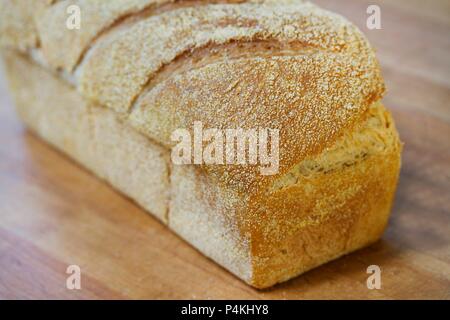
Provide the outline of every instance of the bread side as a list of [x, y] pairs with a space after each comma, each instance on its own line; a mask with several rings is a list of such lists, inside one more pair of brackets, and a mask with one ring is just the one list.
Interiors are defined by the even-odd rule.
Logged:
[[54, 146], [79, 162], [96, 174], [133, 199], [166, 224], [168, 216], [169, 188], [169, 151], [150, 141], [125, 124], [110, 110], [91, 104], [82, 98], [73, 88], [19, 54], [5, 51], [3, 55], [10, 85], [18, 112], [23, 120], [32, 131]]

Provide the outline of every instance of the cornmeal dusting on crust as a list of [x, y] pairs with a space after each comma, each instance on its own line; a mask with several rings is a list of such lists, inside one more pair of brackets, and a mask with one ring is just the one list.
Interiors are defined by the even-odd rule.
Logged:
[[[354, 76], [365, 77], [368, 83], [378, 81], [376, 61], [370, 47], [359, 31], [342, 17], [326, 12], [310, 4], [251, 4], [208, 5], [192, 8], [183, 8], [157, 15], [131, 25], [102, 39], [90, 50], [78, 72], [80, 93], [119, 112], [127, 112], [145, 85], [163, 66], [170, 63], [179, 56], [202, 47], [213, 44], [218, 45], [233, 41], [247, 42], [261, 40], [267, 41], [274, 40], [286, 43], [293, 42], [300, 42], [306, 47], [311, 47], [344, 55], [353, 59], [354, 71], [360, 73]], [[374, 88], [375, 93], [381, 88]]]
[[42, 11], [50, 5], [58, 1], [59, 0], [2, 0], [0, 3], [0, 46], [14, 48], [23, 51], [39, 46], [39, 38], [35, 20]]
[[[170, 129], [188, 126], [197, 119], [222, 127], [235, 124], [229, 116], [233, 110], [236, 119], [248, 125], [276, 128], [282, 127], [282, 149], [289, 150], [293, 139], [303, 134], [305, 138], [293, 157], [305, 155], [333, 142], [345, 127], [350, 127], [367, 109], [370, 104], [381, 98], [384, 87], [373, 51], [362, 34], [344, 18], [302, 1], [252, 1], [242, 4], [204, 4], [200, 6], [182, 6], [127, 23], [98, 39], [83, 60], [75, 75], [75, 83], [83, 96], [125, 114], [130, 112], [133, 102], [137, 103], [131, 122], [164, 145], [170, 145], [170, 131], [154, 130], [152, 120], [152, 110], [145, 110], [147, 104], [141, 94], [157, 99], [163, 89], [172, 94], [171, 88], [182, 85], [186, 88], [193, 87], [189, 82], [213, 82], [207, 88], [210, 92], [196, 92], [184, 90], [184, 98], [174, 102], [172, 111], [186, 108], [189, 103], [189, 111], [177, 115], [167, 114], [159, 117], [162, 123], [175, 120]], [[48, 8], [38, 21], [41, 39], [59, 39], [73, 43], [82, 50], [103, 30], [122, 16], [136, 14], [152, 5], [163, 5], [170, 1], [144, 1], [130, 0], [122, 3], [79, 1], [62, 1]], [[238, 72], [235, 61], [208, 61], [214, 67], [206, 66], [192, 71], [182, 79], [183, 75], [168, 76], [167, 81], [153, 89], [145, 87], [163, 68], [179, 58], [206, 47], [211, 48], [232, 42], [250, 43], [257, 42], [278, 42], [281, 46], [295, 45], [300, 48], [288, 57], [250, 57], [242, 60], [242, 65], [250, 64], [255, 70], [253, 80], [258, 84], [244, 83], [247, 77], [239, 78], [229, 73]], [[79, 32], [52, 34], [63, 28], [49, 28], [61, 22], [61, 8], [70, 3], [82, 5], [85, 10], [85, 25]], [[65, 65], [69, 70], [82, 52], [61, 46], [58, 41], [57, 48], [41, 50], [41, 55], [48, 65]], [[239, 168], [242, 173], [233, 180], [249, 180], [254, 171], [244, 172]], [[319, 121], [328, 133], [314, 134], [313, 129]], [[226, 92], [215, 79], [221, 79], [222, 84], [237, 84]], [[252, 97], [264, 91], [269, 92], [262, 102]], [[295, 163], [282, 158], [283, 172]], [[204, 119], [200, 111], [211, 107], [210, 119]], [[75, 53], [77, 58], [66, 58], [65, 51]], [[207, 97], [223, 95], [220, 99], [209, 102]], [[201, 97], [194, 106], [191, 101], [197, 97]], [[58, 63], [58, 58], [65, 59], [62, 64]], [[232, 176], [238, 173], [227, 172]], [[101, 17], [98, 12], [105, 12]]]
[[[71, 91], [59, 97], [77, 96], [82, 103], [92, 107], [91, 114], [80, 112], [79, 118], [69, 117], [74, 109], [68, 101], [64, 109], [52, 108], [52, 85], [29, 80], [21, 74], [12, 71], [10, 77], [17, 80], [14, 92], [24, 100], [20, 104], [30, 125], [43, 124], [41, 135], [49, 128], [47, 140], [58, 139], [61, 131], [71, 138], [85, 137], [86, 131], [73, 132], [67, 127], [55, 129], [47, 125], [56, 118], [67, 119], [78, 129], [79, 120], [98, 114], [100, 144], [113, 151], [110, 163], [106, 152], [100, 152], [93, 158], [109, 163], [93, 169], [99, 176], [106, 167], [109, 177], [115, 177], [116, 169], [124, 161], [131, 164], [122, 148], [128, 138], [149, 140], [148, 147], [161, 153], [161, 167], [167, 162], [167, 171], [160, 180], [170, 180], [167, 213], [164, 203], [160, 207], [162, 220], [188, 241], [246, 281], [259, 288], [267, 287], [376, 241], [386, 226], [398, 178], [401, 147], [391, 116], [380, 103], [385, 90], [378, 63], [372, 49], [360, 31], [341, 16], [325, 11], [307, 2], [291, 0], [219, 1], [147, 1], [141, 0], [108, 1], [66, 0], [33, 12], [18, 8], [13, 19], [0, 21], [1, 45], [15, 47], [58, 76], [53, 85]], [[274, 176], [261, 176], [258, 166], [207, 166], [171, 167], [168, 155], [172, 146], [171, 133], [179, 128], [192, 129], [195, 121], [202, 121], [204, 128], [268, 128], [280, 130], [280, 171]], [[148, 206], [144, 200], [151, 197], [141, 190], [140, 169], [152, 173], [141, 157], [134, 154], [139, 165], [131, 179], [110, 179], [115, 186], [128, 182], [124, 192]], [[84, 28], [72, 33], [59, 29], [63, 9], [70, 3], [82, 5], [86, 15]], [[22, 86], [36, 86], [36, 92], [45, 91], [46, 103], [32, 102], [44, 109], [39, 118], [33, 117], [27, 90], [21, 91]], [[124, 132], [119, 139], [108, 133], [112, 122]], [[17, 27], [27, 16], [34, 17], [21, 34]], [[143, 184], [142, 189], [156, 197], [160, 193]], [[72, 87], [62, 85], [62, 79], [69, 81]], [[10, 59], [22, 59], [14, 52]], [[88, 137], [85, 144], [93, 144]]]
[[[48, 8], [41, 14], [37, 20], [37, 25], [42, 42], [42, 49], [49, 65], [55, 68], [61, 68], [67, 71], [72, 71], [82, 55], [84, 51], [100, 32], [107, 28], [122, 17], [135, 13], [137, 13], [150, 6], [163, 4], [173, 2], [173, 0], [132, 0], [110, 1], [74, 0], [68, 1], [61, 1], [53, 6]], [[65, 27], [67, 16], [66, 10], [71, 5], [78, 5], [82, 14], [82, 26], [80, 30], [71, 30]]]
[[392, 122], [383, 106], [379, 102], [370, 106], [367, 119], [358, 124], [354, 130], [345, 132], [332, 146], [326, 148], [319, 154], [310, 156], [296, 165], [285, 175], [275, 181], [268, 192], [274, 192], [300, 182], [300, 178], [311, 179], [316, 175], [320, 175], [327, 174], [333, 171], [340, 170], [346, 167], [350, 167], [364, 160], [373, 155], [378, 155], [386, 152], [390, 152], [390, 148], [398, 148], [398, 135]]

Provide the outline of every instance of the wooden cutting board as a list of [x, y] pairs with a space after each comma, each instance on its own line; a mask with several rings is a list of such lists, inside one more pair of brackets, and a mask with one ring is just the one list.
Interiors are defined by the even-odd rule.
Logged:
[[[393, 112], [402, 139], [405, 143], [402, 172], [390, 225], [382, 240], [370, 247], [335, 261], [271, 289], [260, 291], [251, 288], [199, 253], [130, 201], [59, 153], [24, 130], [14, 113], [12, 102], [8, 96], [5, 81], [1, 77], [0, 142], [0, 298], [147, 298], [238, 299], [387, 298], [450, 298], [450, 1], [401, 0], [371, 1], [351, 0], [343, 1], [319, 0], [318, 4], [347, 16], [363, 30], [377, 49], [389, 91], [384, 101]], [[71, 264], [80, 265], [82, 290], [66, 290], [66, 268]], [[381, 7], [382, 30], [366, 29], [367, 6], [375, 3]], [[366, 268], [373, 264], [380, 266], [382, 283], [381, 290], [368, 290]]]

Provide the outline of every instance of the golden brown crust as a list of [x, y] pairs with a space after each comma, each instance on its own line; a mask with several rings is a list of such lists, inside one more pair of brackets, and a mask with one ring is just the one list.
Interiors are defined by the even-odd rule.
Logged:
[[[37, 20], [37, 27], [41, 36], [42, 48], [43, 53], [49, 65], [55, 68], [61, 68], [68, 71], [72, 71], [89, 45], [99, 34], [117, 21], [125, 17], [138, 12], [153, 5], [159, 5], [165, 3], [173, 2], [173, 0], [136, 0], [114, 1], [69, 0], [71, 1], [62, 1], [47, 9], [41, 14]], [[79, 30], [71, 30], [65, 27], [68, 15], [66, 10], [71, 5], [75, 5], [80, 8], [82, 28]]]
[[30, 129], [48, 142], [86, 167], [100, 177], [131, 198], [163, 222], [168, 223], [169, 181], [169, 151], [152, 142], [118, 119], [116, 114], [112, 111], [102, 107], [93, 105], [79, 95], [74, 88], [33, 63], [29, 59], [14, 52], [5, 51], [3, 55], [9, 82], [19, 115]]
[[[283, 149], [294, 152], [282, 152], [282, 174], [301, 158], [312, 153], [318, 153], [326, 145], [331, 143], [364, 114], [370, 104], [380, 99], [384, 91], [384, 86], [373, 51], [362, 34], [351, 24], [341, 17], [300, 1], [256, 1], [240, 4], [206, 4], [213, 1], [186, 1], [184, 5], [172, 6], [160, 11], [156, 10], [171, 1], [145, 1], [97, 2], [79, 0], [57, 2], [38, 17], [40, 36], [43, 40], [42, 58], [51, 66], [63, 67], [70, 71], [85, 49], [103, 30], [122, 17], [142, 14], [143, 8], [151, 11], [130, 22], [124, 21], [96, 40], [75, 74], [75, 83], [83, 96], [120, 112], [129, 113], [134, 102], [131, 123], [147, 134], [157, 137], [158, 143], [170, 145], [169, 135], [173, 128], [189, 127], [195, 119], [219, 127], [235, 125], [278, 128], [282, 130]], [[163, 68], [202, 48], [211, 53], [215, 47], [232, 43], [245, 45], [234, 50], [248, 53], [246, 58], [223, 57], [211, 58], [207, 65], [180, 74], [170, 72], [162, 83], [146, 88]], [[82, 6], [84, 26], [80, 31], [68, 30], [63, 25], [64, 10], [70, 3]], [[289, 50], [282, 56], [277, 50], [265, 49], [254, 52], [244, 44], [265, 42]], [[151, 118], [156, 111], [161, 121], [176, 120], [162, 130], [155, 129]], [[251, 180], [252, 172], [242, 172], [240, 167], [237, 172], [227, 173], [236, 176], [235, 181]], [[170, 101], [170, 96], [182, 90], [181, 101]], [[184, 89], [189, 84], [197, 90], [191, 94]], [[155, 98], [159, 99], [158, 105], [146, 106]], [[238, 69], [250, 64], [252, 68], [245, 68], [248, 75]], [[219, 113], [216, 106], [218, 101], [223, 102]], [[180, 114], [173, 120], [172, 114], [176, 110]]]
[[[60, 68], [87, 102], [107, 107], [114, 116], [168, 150], [172, 145], [170, 134], [178, 128], [191, 129], [195, 120], [210, 128], [271, 128], [280, 130], [280, 171], [275, 176], [262, 176], [257, 166], [202, 166], [190, 172], [179, 171], [181, 180], [190, 178], [203, 185], [188, 209], [184, 204], [191, 199], [180, 191], [179, 198], [172, 198], [173, 228], [202, 251], [256, 287], [267, 287], [374, 241], [381, 235], [388, 217], [400, 166], [400, 144], [391, 118], [379, 102], [384, 93], [384, 85], [374, 52], [361, 32], [344, 18], [320, 9], [312, 4], [294, 0], [270, 1], [201, 1], [126, 1], [114, 4], [79, 0], [62, 2], [50, 7], [38, 18], [39, 32], [35, 37], [43, 39], [43, 48], [36, 47], [32, 54], [49, 69]], [[56, 28], [62, 23], [61, 14], [66, 4], [82, 3], [87, 15], [86, 28], [75, 34]], [[364, 156], [358, 160], [349, 141], [358, 142]], [[199, 221], [212, 233], [202, 232], [188, 221]], [[376, 122], [377, 135], [384, 139], [373, 142], [372, 120]], [[223, 237], [225, 231], [227, 240], [208, 243], [210, 237]], [[194, 208], [204, 208], [209, 216], [199, 215]], [[219, 253], [228, 248], [232, 257], [226, 257]], [[95, 5], [100, 5], [105, 15], [99, 16]], [[313, 170], [318, 167], [324, 167], [320, 173]], [[215, 207], [217, 203], [234, 205]], [[58, 40], [68, 45], [61, 48]]]
[[[352, 77], [352, 61], [346, 57], [333, 54], [314, 51], [297, 56], [276, 56], [260, 58], [256, 57], [221, 61], [179, 75], [160, 84], [140, 98], [130, 117], [133, 125], [154, 139], [167, 146], [171, 146], [170, 135], [177, 128], [192, 128], [195, 121], [201, 121], [205, 128], [271, 128], [280, 130], [280, 171], [278, 175], [282, 175], [293, 165], [308, 155], [319, 153], [326, 146], [331, 144], [347, 129], [351, 129], [354, 122], [359, 120], [377, 95], [368, 83], [361, 79]], [[270, 183], [276, 176], [267, 177], [260, 175], [257, 166], [209, 166], [205, 168], [220, 179], [225, 178], [222, 183], [238, 189], [244, 193], [255, 192]]]
[[[203, 252], [255, 287], [264, 288], [285, 280], [323, 263], [373, 242], [379, 238], [386, 224], [394, 194], [400, 163], [400, 143], [391, 117], [380, 103], [372, 105], [363, 121], [347, 132], [331, 146], [318, 155], [307, 157], [265, 191], [265, 195], [249, 203], [249, 195], [237, 195], [236, 190], [221, 186], [196, 167], [178, 167], [171, 170], [171, 198], [167, 215], [161, 217], [171, 228]], [[83, 99], [61, 81], [51, 77], [25, 60], [12, 55], [9, 59], [10, 73], [19, 109], [26, 122], [43, 137], [80, 161], [147, 208], [156, 205], [147, 199], [158, 199], [162, 193], [158, 186], [146, 185], [147, 179], [129, 180], [133, 175], [119, 175], [136, 161], [144, 164], [135, 171], [135, 177], [144, 177], [145, 156], [138, 150], [147, 143], [126, 125], [121, 124], [114, 112], [98, 107], [92, 107], [88, 113]], [[87, 119], [90, 127], [97, 127], [98, 134], [88, 137], [92, 130], [83, 127]], [[112, 167], [117, 156], [130, 158]], [[91, 149], [93, 142], [104, 147]], [[52, 98], [55, 91], [59, 92], [58, 99]], [[61, 126], [47, 126], [50, 121]], [[148, 161], [149, 166], [155, 164], [154, 160]], [[127, 145], [133, 146], [134, 150], [127, 148], [123, 149]], [[162, 150], [158, 145], [151, 149]], [[40, 99], [30, 98], [40, 95]]]
[[[43, 45], [40, 55], [50, 66], [63, 67], [70, 72], [91, 41], [96, 40], [75, 74], [74, 82], [83, 96], [126, 115], [130, 112], [131, 124], [163, 145], [170, 146], [170, 133], [176, 128], [191, 128], [194, 121], [202, 121], [204, 125], [217, 128], [232, 127], [261, 127], [281, 130], [281, 175], [307, 155], [316, 154], [334, 141], [363, 117], [369, 105], [383, 97], [384, 86], [373, 51], [359, 30], [343, 18], [301, 1], [252, 1], [243, 4], [221, 3], [242, 1], [183, 1], [172, 4], [170, 0], [153, 1], [95, 2], [79, 0], [59, 2], [48, 8], [40, 15], [38, 23]], [[257, 167], [206, 168], [223, 183], [247, 192], [251, 189], [260, 189], [270, 184], [273, 178], [264, 178], [256, 173]], [[79, 32], [62, 27], [65, 8], [72, 3], [82, 6], [84, 26]], [[192, 55], [196, 58], [202, 54], [210, 57], [201, 65], [187, 61]], [[214, 51], [225, 50], [234, 45], [229, 55], [214, 55]], [[119, 19], [119, 23], [97, 39], [98, 35]], [[177, 63], [184, 66], [180, 71], [169, 68]], [[129, 20], [120, 20], [125, 16], [131, 16]]]
[[253, 285], [262, 288], [287, 279], [347, 253], [371, 244], [380, 238], [387, 223], [396, 188], [400, 166], [401, 144], [392, 117], [381, 104], [376, 104], [371, 107], [369, 117], [356, 128], [337, 140], [332, 146], [318, 155], [299, 163], [298, 167], [309, 166], [309, 170], [290, 172], [296, 179], [285, 179], [283, 187], [272, 188], [252, 202], [240, 218], [242, 232], [249, 234], [252, 241]]

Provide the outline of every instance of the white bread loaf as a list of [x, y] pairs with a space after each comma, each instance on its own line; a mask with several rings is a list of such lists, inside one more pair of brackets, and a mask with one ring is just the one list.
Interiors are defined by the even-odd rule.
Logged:
[[[263, 289], [378, 240], [387, 223], [399, 173], [401, 145], [392, 118], [380, 102], [384, 92], [384, 85], [373, 50], [359, 30], [343, 18], [302, 1], [79, 1], [50, 2], [35, 12], [30, 33], [39, 41], [25, 45], [13, 36], [0, 36], [12, 91], [21, 117], [32, 130], [126, 194], [198, 249], [253, 286]], [[176, 165], [171, 161], [172, 133], [179, 128], [190, 128], [198, 121], [208, 128], [277, 128], [280, 133], [280, 168], [276, 175], [261, 175], [257, 165]], [[70, 3], [79, 5], [83, 14], [81, 29], [76, 31], [65, 28], [65, 10]]]

